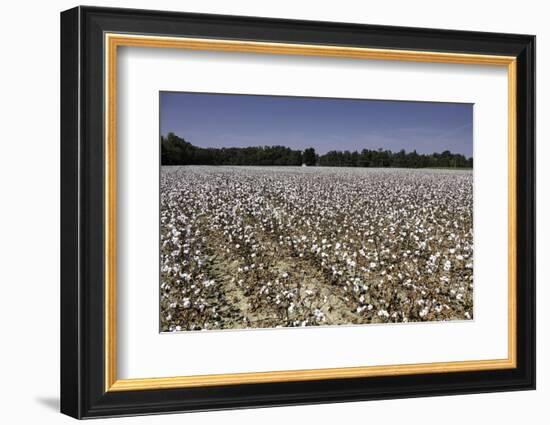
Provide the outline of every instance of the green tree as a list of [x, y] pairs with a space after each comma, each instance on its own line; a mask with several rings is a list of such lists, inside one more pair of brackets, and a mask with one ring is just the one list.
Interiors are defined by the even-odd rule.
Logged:
[[395, 153], [389, 150], [380, 149], [376, 150], [363, 149], [360, 153], [356, 151], [330, 151], [323, 155], [316, 155], [314, 148], [308, 148], [303, 152], [283, 146], [254, 146], [239, 148], [203, 148], [195, 146], [173, 133], [161, 137], [161, 161], [163, 165], [263, 165], [268, 166], [277, 165], [281, 166], [288, 165], [298, 166], [304, 163], [309, 166], [317, 165], [335, 167], [394, 167], [417, 168], [431, 167], [438, 168], [473, 168], [473, 158], [451, 152], [447, 150], [440, 153], [420, 154], [415, 150], [408, 153], [403, 149]]
[[303, 159], [304, 163], [308, 166], [312, 166], [316, 165], [316, 156], [314, 148], [307, 148], [306, 150], [305, 148], [303, 155]]

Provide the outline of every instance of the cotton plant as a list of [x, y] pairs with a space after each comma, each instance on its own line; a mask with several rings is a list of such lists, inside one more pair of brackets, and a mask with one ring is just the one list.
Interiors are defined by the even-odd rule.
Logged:
[[472, 176], [470, 172], [376, 169], [341, 169], [318, 167], [314, 170], [289, 167], [163, 167], [161, 177], [161, 324], [162, 330], [217, 329], [252, 327], [281, 327], [445, 320], [468, 320], [473, 318], [473, 281]]

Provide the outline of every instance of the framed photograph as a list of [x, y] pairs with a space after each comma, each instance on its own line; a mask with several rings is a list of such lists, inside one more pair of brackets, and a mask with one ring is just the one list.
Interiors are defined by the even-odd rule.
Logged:
[[535, 389], [535, 231], [534, 36], [90, 7], [78, 7], [61, 13], [61, 272], [61, 412], [80, 418]]

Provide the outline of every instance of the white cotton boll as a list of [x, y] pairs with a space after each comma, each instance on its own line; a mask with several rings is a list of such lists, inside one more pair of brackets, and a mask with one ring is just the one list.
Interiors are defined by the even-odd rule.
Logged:
[[316, 319], [316, 320], [320, 321], [324, 321], [325, 320], [325, 316], [323, 312], [321, 310], [317, 309], [314, 310], [314, 315]]

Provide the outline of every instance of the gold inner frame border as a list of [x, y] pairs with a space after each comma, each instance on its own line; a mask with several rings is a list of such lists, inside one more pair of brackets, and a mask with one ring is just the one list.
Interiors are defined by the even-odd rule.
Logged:
[[[105, 299], [104, 335], [105, 339], [105, 364], [104, 375], [105, 391], [126, 391], [266, 383], [418, 374], [492, 370], [515, 368], [517, 364], [516, 341], [516, 303], [517, 268], [516, 259], [517, 250], [516, 209], [516, 95], [517, 77], [515, 56], [505, 56], [367, 48], [283, 43], [137, 35], [106, 33], [104, 37], [105, 57], [105, 116], [104, 146], [105, 150], [105, 212], [105, 251], [104, 255], [105, 267], [104, 281]], [[117, 379], [116, 267], [117, 263], [116, 246], [116, 197], [117, 75], [117, 51], [120, 46], [180, 49], [330, 57], [418, 62], [504, 66], [508, 73], [508, 357], [503, 359], [350, 367], [219, 374], [184, 376]]]

